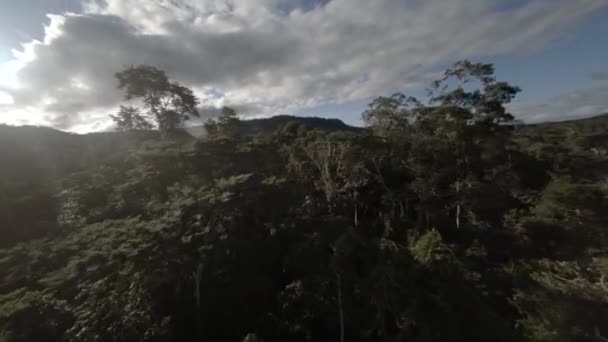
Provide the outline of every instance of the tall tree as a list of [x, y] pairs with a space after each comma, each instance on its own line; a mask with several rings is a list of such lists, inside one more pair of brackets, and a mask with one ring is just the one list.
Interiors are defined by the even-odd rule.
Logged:
[[149, 130], [153, 128], [153, 125], [142, 115], [140, 110], [134, 107], [130, 106], [120, 106], [119, 112], [115, 115], [109, 115], [114, 121], [118, 130], [123, 131], [145, 130]]
[[414, 120], [416, 109], [421, 107], [421, 103], [415, 98], [406, 96], [400, 93], [396, 93], [388, 97], [382, 96], [375, 99], [368, 105], [368, 109], [362, 114], [362, 118], [366, 125], [372, 127], [378, 134], [385, 135], [405, 127]]
[[141, 65], [134, 67], [130, 67], [120, 72], [115, 75], [119, 82], [119, 88], [125, 90], [125, 100], [140, 100], [146, 110], [146, 115], [156, 121], [158, 129], [164, 134], [176, 129], [192, 116], [199, 117], [197, 106], [199, 102], [192, 90], [176, 82], [169, 79], [165, 72], [154, 67], [146, 65]]
[[211, 137], [218, 138], [220, 137], [225, 138], [234, 138], [238, 133], [238, 126], [239, 120], [236, 112], [233, 108], [225, 106], [226, 107], [222, 107], [220, 116], [214, 119], [209, 119], [204, 125], [208, 135]]

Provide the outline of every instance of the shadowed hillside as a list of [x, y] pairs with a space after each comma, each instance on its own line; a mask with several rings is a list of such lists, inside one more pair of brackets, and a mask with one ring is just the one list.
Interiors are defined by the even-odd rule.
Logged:
[[[332, 131], [338, 130], [351, 131], [355, 132], [362, 129], [347, 125], [338, 119], [330, 119], [315, 117], [301, 117], [286, 115], [279, 115], [268, 118], [244, 120], [240, 121], [238, 125], [239, 133], [244, 136], [247, 136], [264, 133], [269, 133], [289, 123], [301, 124], [313, 129], [318, 129]], [[204, 126], [195, 126], [193, 127], [187, 127], [186, 130], [195, 137], [203, 137], [206, 133]]]
[[[0, 127], [0, 341], [118, 342], [227, 341], [265, 342], [353, 341], [372, 342], [395, 341], [433, 342], [448, 341], [602, 341], [608, 333], [608, 214], [608, 117], [535, 125], [515, 125], [505, 106], [520, 90], [494, 78], [492, 66], [463, 61], [448, 70], [428, 105], [399, 93], [374, 99], [362, 116], [366, 128], [353, 128], [337, 120], [282, 116], [241, 122], [233, 109], [224, 107], [220, 116], [204, 125], [208, 133], [198, 139], [178, 128], [195, 112], [197, 100], [188, 89], [169, 83], [166, 101], [159, 101], [154, 91], [141, 91], [141, 85], [163, 72], [146, 66], [124, 71], [136, 96], [149, 97], [147, 110], [124, 106], [113, 118], [121, 132], [76, 135], [39, 127]], [[451, 79], [476, 81], [481, 88], [467, 91]]]
[[[53, 198], [59, 194], [58, 182], [68, 175], [84, 170], [98, 168], [114, 160], [123, 158], [125, 153], [145, 143], [158, 140], [159, 134], [153, 131], [92, 133], [82, 135], [68, 133], [46, 127], [0, 125], [0, 160], [3, 166], [0, 170], [0, 186], [3, 190], [4, 203], [14, 202], [2, 209], [4, 214], [0, 216], [1, 228], [13, 232], [3, 237], [4, 244], [13, 240], [7, 236], [15, 235], [18, 240], [31, 236], [40, 236], [49, 227], [54, 230], [57, 212], [55, 206], [48, 206], [36, 215], [31, 215], [28, 209], [40, 202], [54, 203]], [[608, 160], [597, 161], [593, 157], [607, 155], [608, 137], [608, 114], [591, 118], [553, 123], [526, 125], [518, 127], [515, 138], [527, 151], [546, 163], [555, 165], [556, 169], [564, 172], [600, 178], [608, 174]], [[306, 130], [313, 129], [328, 131], [363, 132], [362, 128], [351, 127], [336, 119], [298, 117], [283, 115], [270, 118], [238, 121], [239, 136], [245, 137], [260, 134], [269, 134], [291, 123]], [[187, 131], [193, 135], [201, 134], [202, 127], [188, 127]], [[15, 222], [31, 222], [31, 225], [20, 228], [14, 227]], [[189, 137], [183, 136], [185, 142]]]

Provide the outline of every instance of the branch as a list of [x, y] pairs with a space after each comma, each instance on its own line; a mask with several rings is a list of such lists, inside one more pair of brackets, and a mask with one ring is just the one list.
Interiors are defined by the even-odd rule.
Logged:
[[302, 147], [302, 149], [308, 157], [315, 165], [317, 168], [319, 172], [323, 172], [321, 165], [318, 162], [314, 157], [311, 151], [305, 147]]

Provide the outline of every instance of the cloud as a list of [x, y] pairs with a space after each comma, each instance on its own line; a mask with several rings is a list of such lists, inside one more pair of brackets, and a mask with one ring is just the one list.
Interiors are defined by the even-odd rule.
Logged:
[[13, 110], [39, 110], [38, 120], [62, 128], [90, 126], [103, 119], [122, 99], [112, 74], [129, 65], [150, 64], [166, 70], [170, 76], [193, 88], [201, 98], [203, 107], [229, 105], [243, 109], [247, 115], [284, 113], [307, 107], [358, 100], [422, 85], [436, 72], [435, 66], [468, 57], [479, 57], [537, 49], [557, 38], [573, 24], [592, 11], [606, 5], [606, 0], [532, 0], [521, 6], [505, 7], [511, 1], [463, 0], [413, 0], [409, 1], [377, 0], [288, 1], [282, 0], [110, 0], [90, 2], [84, 6], [84, 13], [51, 16], [43, 41], [30, 43], [20, 51], [16, 51], [10, 73], [0, 65], [0, 72], [15, 79], [0, 89], [13, 97]]
[[14, 101], [11, 95], [8, 93], [1, 91], [0, 92], [0, 106], [3, 105], [11, 105], [15, 102]]
[[590, 74], [590, 78], [593, 80], [600, 81], [604, 81], [608, 80], [608, 71], [595, 71]]
[[560, 120], [576, 119], [606, 113], [608, 113], [608, 85], [602, 87], [590, 88], [573, 92], [557, 97], [550, 99], [544, 103], [532, 105], [513, 105], [509, 108], [515, 116], [522, 118], [527, 122], [562, 121]]

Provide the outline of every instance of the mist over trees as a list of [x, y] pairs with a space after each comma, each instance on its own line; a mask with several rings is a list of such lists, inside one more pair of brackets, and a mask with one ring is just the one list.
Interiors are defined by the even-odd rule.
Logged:
[[273, 118], [263, 121], [242, 121], [232, 108], [223, 108], [221, 116], [205, 123], [207, 135], [198, 139], [175, 133], [196, 111], [198, 101], [191, 90], [168, 78], [164, 72], [149, 66], [130, 67], [116, 75], [127, 99], [139, 101], [138, 106], [124, 106], [112, 117], [121, 132], [84, 136], [0, 126], [0, 207], [0, 341], [439, 341], [605, 341], [608, 337], [608, 250], [606, 228], [608, 224], [608, 118], [529, 126], [517, 124], [505, 107], [521, 90], [495, 78], [493, 65], [460, 61], [447, 70], [443, 78], [432, 84], [428, 100], [394, 94], [374, 99], [362, 116], [367, 127], [359, 129], [316, 118]]

